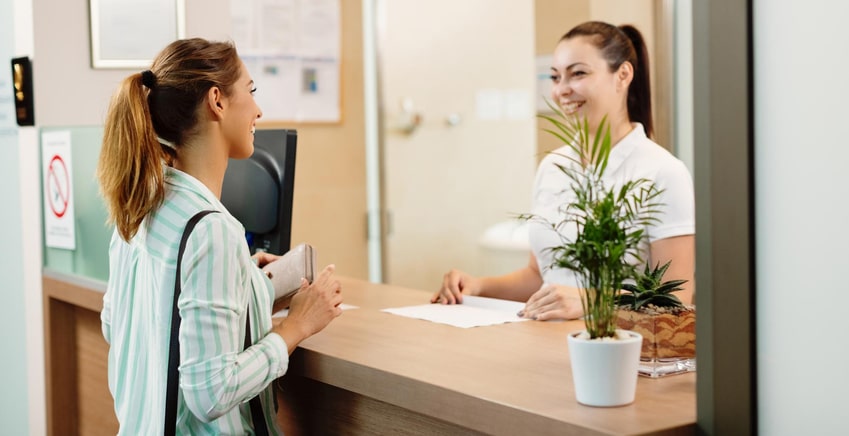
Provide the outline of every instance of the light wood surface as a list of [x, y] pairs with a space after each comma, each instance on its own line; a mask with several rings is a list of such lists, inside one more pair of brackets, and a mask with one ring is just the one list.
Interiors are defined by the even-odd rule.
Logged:
[[[359, 307], [345, 312], [320, 333], [303, 342], [291, 357], [288, 374], [279, 381], [279, 422], [289, 436], [304, 434], [511, 434], [557, 435], [646, 434], [684, 435], [695, 434], [695, 373], [658, 379], [639, 378], [634, 404], [615, 408], [596, 408], [579, 405], [575, 399], [566, 339], [567, 332], [583, 328], [580, 322], [528, 322], [464, 329], [388, 314], [380, 309], [426, 303], [432, 293], [341, 278], [346, 303]], [[106, 344], [99, 332], [99, 312], [102, 306], [103, 283], [73, 279], [46, 272], [44, 276], [47, 374], [48, 434], [114, 434], [117, 428], [111, 398], [106, 387]]]
[[[566, 338], [567, 332], [583, 329], [582, 322], [526, 322], [465, 329], [384, 313], [381, 309], [427, 303], [431, 292], [368, 283], [352, 279], [342, 279], [345, 303], [360, 307], [345, 312], [322, 332], [306, 340], [293, 355], [287, 379], [293, 380], [293, 385], [304, 383], [300, 378], [316, 381], [386, 405], [387, 410], [399, 408], [460, 427], [491, 434], [694, 434], [696, 417], [694, 373], [660, 379], [639, 378], [636, 401], [628, 406], [613, 408], [595, 408], [577, 404], [574, 393]], [[329, 424], [333, 417], [329, 415], [323, 420], [315, 420], [300, 430], [309, 433]], [[313, 397], [327, 395], [321, 386], [308, 393]], [[284, 423], [285, 427], [298, 433], [298, 423]], [[383, 428], [391, 432], [404, 430], [400, 428]], [[320, 399], [310, 398], [311, 402], [321, 404]]]

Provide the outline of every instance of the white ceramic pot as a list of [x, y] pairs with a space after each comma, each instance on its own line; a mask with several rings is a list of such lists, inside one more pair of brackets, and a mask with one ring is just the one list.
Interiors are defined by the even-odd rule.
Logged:
[[626, 339], [610, 340], [591, 340], [577, 337], [585, 331], [569, 333], [568, 340], [570, 358], [577, 401], [582, 404], [590, 406], [609, 407], [627, 405], [634, 401], [639, 367], [642, 338], [640, 334], [624, 330], [618, 330], [620, 338], [625, 335]]

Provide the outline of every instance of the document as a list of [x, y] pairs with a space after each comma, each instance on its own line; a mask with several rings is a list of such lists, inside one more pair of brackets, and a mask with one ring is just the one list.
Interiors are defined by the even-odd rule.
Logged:
[[390, 308], [381, 310], [397, 315], [465, 328], [484, 326], [506, 323], [528, 321], [516, 315], [524, 307], [524, 303], [490, 298], [471, 296], [464, 296], [462, 304], [449, 305], [437, 304], [427, 304], [397, 308]]

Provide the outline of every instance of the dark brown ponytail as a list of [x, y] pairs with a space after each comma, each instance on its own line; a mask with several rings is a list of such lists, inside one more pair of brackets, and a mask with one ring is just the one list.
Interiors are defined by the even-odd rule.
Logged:
[[630, 40], [634, 48], [636, 60], [631, 62], [634, 67], [634, 76], [630, 85], [627, 104], [630, 118], [634, 121], [642, 123], [648, 136], [653, 138], [653, 125], [650, 76], [649, 65], [647, 50], [644, 40], [640, 32], [634, 27], [630, 25], [622, 25], [619, 28]]
[[628, 25], [617, 27], [607, 23], [595, 21], [590, 21], [578, 25], [565, 34], [560, 40], [569, 39], [580, 36], [590, 37], [590, 41], [600, 50], [611, 71], [616, 71], [626, 61], [630, 62], [634, 70], [634, 75], [628, 91], [627, 106], [629, 117], [631, 121], [639, 122], [643, 125], [648, 136], [653, 137], [653, 124], [649, 66], [646, 46], [642, 35], [635, 27]]

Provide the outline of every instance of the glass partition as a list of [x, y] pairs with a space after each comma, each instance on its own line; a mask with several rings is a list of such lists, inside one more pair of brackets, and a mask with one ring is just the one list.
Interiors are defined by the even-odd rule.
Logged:
[[103, 127], [52, 127], [39, 129], [42, 134], [46, 132], [69, 131], [71, 136], [72, 178], [74, 212], [75, 250], [69, 250], [44, 246], [44, 266], [59, 272], [83, 276], [88, 278], [105, 281], [108, 277], [108, 248], [113, 228], [106, 224], [107, 214], [105, 206], [99, 194], [95, 173], [102, 140]]

